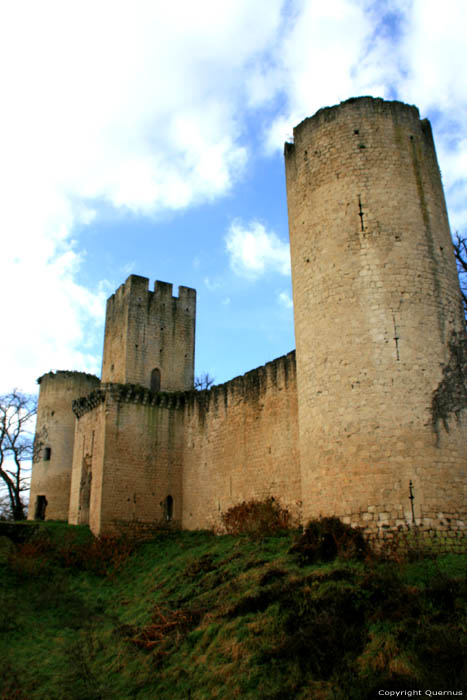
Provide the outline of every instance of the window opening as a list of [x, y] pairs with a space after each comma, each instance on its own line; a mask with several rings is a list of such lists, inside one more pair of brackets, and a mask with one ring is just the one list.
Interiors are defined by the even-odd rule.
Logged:
[[49, 447], [45, 447], [44, 450], [44, 455], [43, 457], [44, 461], [49, 461], [51, 458], [51, 448]]
[[168, 495], [165, 500], [164, 505], [164, 510], [165, 520], [168, 522], [172, 520], [173, 514], [173, 499], [171, 495]]
[[161, 382], [160, 371], [158, 368], [156, 368], [152, 370], [151, 375], [151, 379], [150, 388], [152, 392], [156, 393], [160, 391], [160, 386]]

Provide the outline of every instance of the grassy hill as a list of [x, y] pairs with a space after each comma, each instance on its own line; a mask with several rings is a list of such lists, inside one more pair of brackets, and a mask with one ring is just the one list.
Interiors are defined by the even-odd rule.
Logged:
[[312, 554], [293, 531], [268, 537], [216, 536], [206, 532], [159, 532], [149, 541], [138, 544], [110, 538], [94, 539], [86, 528], [54, 523], [28, 525], [16, 544], [0, 532], [0, 699], [5, 700], [179, 700], [210, 698], [235, 698], [367, 700], [380, 697], [378, 690], [465, 690], [463, 660], [466, 638], [465, 558], [459, 555], [431, 556], [422, 554], [374, 556], [355, 551], [355, 558], [341, 547], [337, 556], [326, 548]]

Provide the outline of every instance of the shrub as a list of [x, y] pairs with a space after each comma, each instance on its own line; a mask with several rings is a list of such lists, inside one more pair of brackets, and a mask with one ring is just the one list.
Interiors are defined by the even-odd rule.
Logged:
[[198, 625], [201, 615], [199, 611], [187, 609], [165, 609], [157, 605], [153, 611], [151, 623], [141, 628], [130, 625], [121, 625], [120, 631], [128, 642], [144, 650], [153, 652], [153, 659], [156, 663], [169, 653], [172, 645], [179, 645], [191, 629]]
[[59, 566], [81, 570], [91, 571], [97, 575], [108, 576], [122, 567], [134, 549], [135, 543], [122, 537], [103, 535], [80, 542], [73, 537], [65, 538], [60, 542], [55, 542], [45, 534], [18, 545], [10, 555], [8, 561], [10, 570], [20, 576], [30, 576], [49, 575], [51, 566]]
[[292, 546], [289, 551], [298, 558], [300, 565], [307, 565], [319, 560], [324, 561], [331, 561], [338, 557], [345, 559], [362, 559], [370, 553], [370, 548], [360, 528], [354, 528], [344, 523], [338, 517], [323, 517], [309, 521], [302, 534]]
[[221, 514], [221, 519], [224, 527], [227, 533], [236, 535], [241, 534], [247, 534], [253, 536], [266, 536], [275, 534], [291, 527], [291, 513], [284, 507], [273, 497], [269, 497], [263, 500], [258, 500], [254, 499], [246, 501], [231, 507], [226, 512]]
[[90, 571], [98, 575], [106, 576], [122, 567], [134, 549], [134, 543], [123, 538], [109, 535], [100, 535], [100, 536], [80, 545], [74, 545], [63, 547], [58, 551], [58, 557], [61, 564], [67, 567], [73, 567]]

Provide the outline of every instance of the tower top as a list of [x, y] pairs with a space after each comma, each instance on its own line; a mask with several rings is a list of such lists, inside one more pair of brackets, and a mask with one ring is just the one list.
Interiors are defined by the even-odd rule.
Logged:
[[154, 391], [171, 391], [191, 389], [193, 385], [194, 367], [194, 343], [196, 304], [196, 290], [185, 286], [178, 286], [178, 297], [172, 296], [173, 288], [172, 284], [160, 281], [155, 282], [154, 291], [150, 291], [148, 278], [131, 274], [108, 300], [107, 305], [102, 374], [102, 382], [109, 382], [138, 384]]
[[392, 114], [395, 119], [404, 120], [413, 120], [416, 122], [429, 123], [428, 120], [420, 120], [420, 113], [416, 106], [407, 104], [396, 100], [386, 100], [369, 96], [363, 96], [350, 98], [335, 105], [319, 109], [315, 114], [302, 120], [293, 130], [293, 142], [285, 142], [284, 150], [286, 157], [293, 148], [295, 140], [300, 140], [301, 133], [305, 130], [309, 133], [326, 123], [330, 123], [338, 118], [342, 118], [345, 114], [354, 116], [358, 115], [363, 116], [372, 114], [376, 115], [381, 114]]
[[128, 295], [138, 297], [138, 295], [144, 296], [149, 299], [155, 294], [160, 297], [177, 300], [187, 299], [196, 300], [196, 290], [185, 286], [178, 286], [178, 297], [173, 297], [173, 284], [157, 280], [154, 282], [154, 291], [149, 290], [149, 278], [137, 275], [130, 275], [126, 280], [107, 301], [115, 300], [119, 301], [124, 297]]

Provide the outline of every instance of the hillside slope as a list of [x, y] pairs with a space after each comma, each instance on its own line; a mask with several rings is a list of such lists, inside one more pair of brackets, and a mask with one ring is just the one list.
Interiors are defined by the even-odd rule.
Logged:
[[206, 532], [157, 532], [152, 540], [138, 545], [106, 538], [95, 541], [85, 528], [47, 523], [30, 531], [25, 541], [14, 544], [0, 532], [0, 699], [5, 700], [179, 700], [211, 698], [235, 698], [368, 700], [380, 697], [378, 690], [466, 690], [463, 664], [466, 636], [465, 558], [459, 555], [366, 557], [363, 561], [341, 558], [309, 564], [290, 548], [298, 534], [290, 532], [275, 537], [215, 536]]

